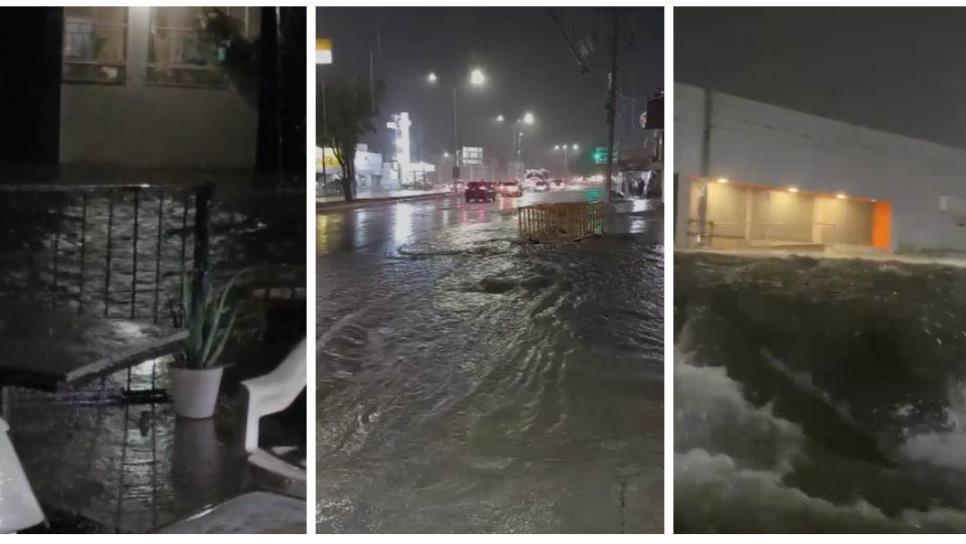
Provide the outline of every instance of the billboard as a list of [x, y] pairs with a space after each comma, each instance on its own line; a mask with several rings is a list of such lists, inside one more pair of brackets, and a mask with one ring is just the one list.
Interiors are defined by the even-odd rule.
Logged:
[[462, 164], [467, 165], [479, 165], [483, 163], [483, 147], [462, 147]]
[[321, 172], [324, 164], [325, 170], [334, 171], [341, 168], [336, 156], [334, 149], [330, 147], [316, 147], [316, 168], [317, 172]]
[[330, 39], [324, 38], [318, 38], [316, 41], [316, 64], [331, 64], [333, 60], [332, 55], [332, 44]]

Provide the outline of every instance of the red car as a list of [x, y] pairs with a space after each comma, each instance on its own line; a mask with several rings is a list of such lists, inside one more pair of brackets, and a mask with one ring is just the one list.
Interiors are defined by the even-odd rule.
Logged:
[[496, 200], [496, 190], [494, 182], [476, 181], [471, 181], [467, 183], [464, 193], [466, 202], [476, 201], [491, 202]]

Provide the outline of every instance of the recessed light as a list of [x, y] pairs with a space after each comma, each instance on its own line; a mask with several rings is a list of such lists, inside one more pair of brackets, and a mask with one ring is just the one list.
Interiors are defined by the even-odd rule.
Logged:
[[796, 193], [800, 190], [796, 187], [793, 186], [788, 188], [788, 192], [792, 193]]

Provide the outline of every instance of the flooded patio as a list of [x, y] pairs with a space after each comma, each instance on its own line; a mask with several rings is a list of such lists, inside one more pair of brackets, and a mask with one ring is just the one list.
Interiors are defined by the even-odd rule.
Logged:
[[[9, 435], [48, 522], [40, 532], [135, 533], [163, 530], [166, 525], [255, 489], [304, 500], [304, 482], [288, 480], [250, 465], [241, 443], [244, 409], [239, 382], [271, 371], [305, 334], [304, 267], [304, 194], [245, 195], [217, 193], [211, 208], [210, 253], [213, 286], [243, 272], [242, 310], [236, 332], [223, 354], [227, 367], [214, 419], [190, 420], [176, 417], [167, 397], [169, 356], [150, 359], [131, 368], [57, 387], [55, 392], [8, 386], [2, 414], [10, 426]], [[175, 209], [175, 200], [146, 193], [138, 197], [140, 211], [131, 208], [131, 196], [97, 200], [72, 193], [51, 200], [40, 199], [19, 211], [18, 232], [5, 232], [3, 269], [29, 272], [5, 274], [0, 293], [21, 296], [30, 288], [56, 295], [38, 300], [63, 315], [169, 323], [168, 302], [179, 297], [183, 270], [192, 270], [192, 242], [182, 215], [193, 221], [191, 206]], [[305, 444], [305, 394], [284, 412], [261, 420], [261, 446]], [[305, 532], [304, 512], [300, 523], [274, 527], [281, 532]], [[33, 269], [25, 269], [15, 257], [26, 254]], [[60, 256], [50, 260], [40, 258], [46, 250]], [[146, 258], [154, 250], [162, 259]]]

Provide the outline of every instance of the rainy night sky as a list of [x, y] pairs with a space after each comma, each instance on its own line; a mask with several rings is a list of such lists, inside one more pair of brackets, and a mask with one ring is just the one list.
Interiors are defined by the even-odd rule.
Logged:
[[[538, 120], [524, 138], [524, 160], [530, 164], [552, 161], [550, 150], [555, 143], [579, 143], [585, 151], [594, 145], [607, 145], [605, 109], [609, 63], [610, 12], [599, 8], [553, 8], [571, 38], [597, 44], [587, 57], [589, 72], [583, 74], [548, 8], [321, 8], [317, 10], [317, 35], [333, 39], [333, 63], [322, 68], [318, 79], [356, 75], [367, 80], [370, 49], [375, 53], [375, 77], [386, 82], [378, 133], [365, 139], [373, 147], [384, 152], [390, 149], [390, 133], [384, 126], [390, 112], [409, 111], [413, 122], [412, 135], [414, 158], [434, 162], [452, 147], [451, 84], [458, 79], [461, 145], [483, 145], [489, 158], [495, 154], [503, 161], [512, 152], [512, 128], [495, 124], [494, 118], [501, 113], [511, 122], [531, 110]], [[624, 8], [621, 18], [619, 82], [620, 104], [617, 135], [627, 146], [645, 139], [638, 120], [648, 98], [663, 87], [663, 8]], [[466, 83], [470, 69], [480, 67], [489, 79], [483, 89], [470, 88]], [[426, 75], [433, 70], [440, 79], [435, 87], [428, 85]]]
[[966, 31], [966, 9], [880, 8], [675, 8], [674, 80], [714, 88], [720, 91], [821, 116], [966, 149]]

